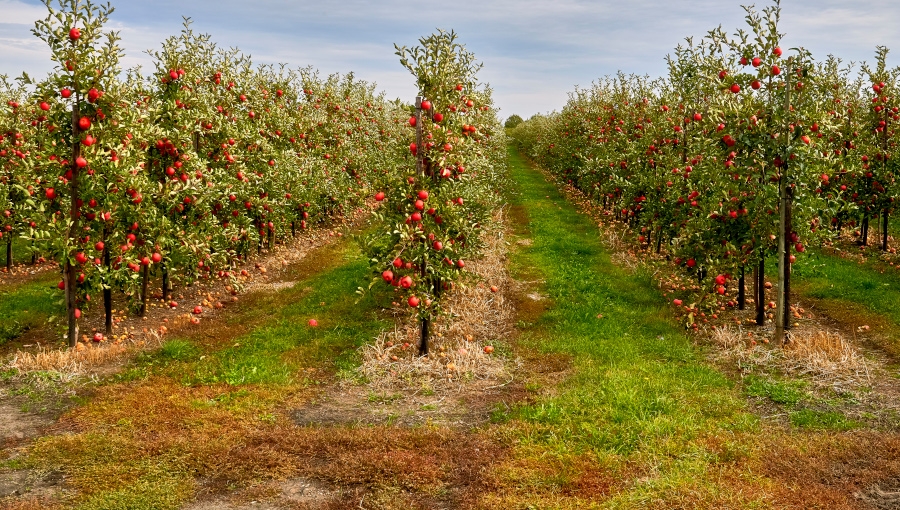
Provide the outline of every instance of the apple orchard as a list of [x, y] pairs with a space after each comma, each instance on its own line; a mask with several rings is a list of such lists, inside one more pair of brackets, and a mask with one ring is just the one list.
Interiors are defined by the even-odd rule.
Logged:
[[[373, 285], [389, 285], [422, 322], [422, 354], [427, 353], [428, 323], [441, 312], [441, 298], [465, 272], [466, 262], [479, 255], [481, 231], [499, 202], [506, 166], [506, 138], [492, 105], [491, 90], [476, 80], [480, 66], [452, 32], [437, 31], [414, 48], [396, 47], [398, 58], [415, 78], [420, 97], [416, 102], [390, 101], [352, 74], [322, 77], [313, 69], [255, 64], [236, 49], [222, 49], [186, 25], [154, 51], [152, 74], [121, 68], [117, 33], [105, 29], [113, 8], [69, 0], [54, 8], [48, 0], [49, 17], [37, 22], [34, 34], [50, 48], [55, 69], [44, 79], [3, 77], [0, 87], [0, 233], [10, 265], [14, 238], [39, 258], [53, 258], [62, 270], [58, 293], [65, 303], [65, 336], [70, 346], [77, 344], [82, 313], [103, 313], [111, 333], [113, 294], [127, 296], [132, 312], [144, 315], [152, 289], [159, 289], [166, 303], [173, 287], [202, 279], [236, 279], [237, 265], [305, 230], [367, 210], [373, 225], [359, 239], [374, 271]], [[811, 246], [831, 242], [848, 227], [864, 245], [878, 221], [881, 250], [888, 250], [888, 224], [897, 190], [894, 151], [897, 140], [897, 70], [887, 68], [885, 47], [857, 77], [835, 57], [817, 61], [806, 49], [782, 49], [778, 31], [779, 5], [747, 11], [748, 32], [733, 36], [715, 29], [698, 43], [679, 47], [668, 57], [669, 75], [656, 79], [621, 74], [600, 79], [591, 88], [575, 90], [562, 112], [535, 116], [509, 131], [523, 152], [625, 224], [642, 250], [667, 257], [703, 289], [698, 295], [672, 299], [689, 328], [695, 329], [724, 310], [754, 301], [758, 325], [774, 317], [779, 340], [791, 326], [790, 267]], [[765, 302], [764, 279], [767, 261], [778, 267], [777, 301]]]
[[[66, 304], [66, 337], [71, 347], [79, 340], [78, 325], [82, 314], [102, 306], [108, 335], [112, 329], [112, 293], [125, 293], [135, 313], [145, 314], [149, 292], [159, 285], [166, 302], [173, 286], [211, 278], [235, 279], [235, 264], [302, 231], [375, 204], [380, 224], [365, 241], [378, 277], [407, 295], [403, 299], [425, 319], [440, 311], [438, 294], [463, 272], [464, 260], [478, 252], [480, 227], [490, 210], [492, 183], [502, 169], [505, 149], [488, 88], [477, 85], [474, 58], [455, 42], [455, 34], [441, 32], [423, 40], [420, 49], [397, 48], [425, 98], [418, 117], [414, 106], [388, 100], [352, 74], [323, 77], [310, 68], [296, 70], [283, 66], [257, 66], [237, 50], [224, 50], [186, 25], [152, 54], [155, 70], [147, 76], [121, 68], [117, 33], [103, 29], [113, 8], [68, 0], [38, 23], [33, 33], [49, 46], [56, 69], [43, 80], [2, 78], [0, 128], [0, 231], [11, 264], [13, 238], [22, 238], [41, 259], [52, 256], [63, 270], [58, 289]], [[420, 147], [415, 145], [417, 131], [412, 118], [419, 118]], [[416, 158], [425, 158], [417, 173]]]
[[[763, 325], [767, 318], [776, 318], [778, 341], [791, 326], [790, 267], [811, 246], [830, 245], [847, 231], [864, 247], [871, 240], [873, 223], [880, 222], [879, 248], [888, 253], [889, 221], [898, 191], [896, 149], [900, 112], [896, 83], [900, 70], [886, 67], [887, 48], [878, 47], [874, 66], [862, 65], [857, 77], [836, 56], [816, 61], [806, 49], [782, 49], [778, 29], [780, 6], [776, 4], [759, 12], [747, 7], [748, 30], [730, 38], [720, 27], [698, 42], [680, 46], [667, 58], [669, 75], [658, 79], [622, 74], [597, 80], [591, 88], [575, 90], [561, 112], [533, 117], [515, 128], [512, 135], [525, 152], [564, 182], [578, 189], [606, 213], [627, 224], [632, 241], [649, 256], [662, 253], [702, 288], [698, 294], [672, 300], [688, 327], [696, 329], [730, 307], [743, 309], [750, 298], [756, 303], [756, 324]], [[765, 302], [765, 263], [775, 262], [779, 271], [778, 300]], [[676, 291], [676, 280], [664, 283], [667, 293]]]

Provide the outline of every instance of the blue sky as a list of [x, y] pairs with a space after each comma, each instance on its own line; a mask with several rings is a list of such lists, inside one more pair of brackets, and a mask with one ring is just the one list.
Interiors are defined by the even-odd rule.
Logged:
[[[115, 10], [109, 27], [120, 31], [127, 56], [125, 66], [142, 64], [149, 69], [148, 48], [157, 48], [163, 39], [181, 30], [182, 16], [192, 17], [195, 31], [209, 33], [220, 46], [237, 46], [260, 63], [286, 62], [294, 67], [314, 66], [324, 73], [354, 71], [359, 78], [374, 82], [390, 96], [410, 100], [415, 93], [413, 78], [399, 64], [392, 44], [414, 46], [419, 38], [439, 28], [456, 30], [462, 42], [485, 64], [479, 79], [492, 85], [502, 118], [517, 112], [524, 117], [561, 108], [574, 85], [587, 86], [596, 78], [619, 71], [657, 76], [665, 72], [664, 56], [688, 36], [700, 37], [720, 24], [730, 33], [744, 26], [742, 3], [722, 0], [634, 0], [630, 1], [540, 0], [459, 0], [430, 4], [400, 0], [363, 1], [251, 0], [112, 0]], [[832, 53], [846, 61], [871, 59], [876, 45], [892, 46], [898, 54], [888, 56], [891, 67], [900, 64], [900, 1], [873, 0], [863, 3], [833, 0], [784, 0], [780, 30], [786, 34], [782, 47], [807, 46], [818, 59]], [[29, 32], [35, 20], [47, 16], [44, 4], [35, 0], [0, 0], [0, 74], [17, 75], [24, 71], [38, 77], [51, 69], [47, 49]]]

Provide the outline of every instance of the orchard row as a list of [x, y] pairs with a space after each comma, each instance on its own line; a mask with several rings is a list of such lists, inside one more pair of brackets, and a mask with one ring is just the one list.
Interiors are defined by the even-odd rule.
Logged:
[[[440, 244], [460, 245], [482, 219], [489, 189], [476, 176], [491, 177], [496, 146], [489, 136], [498, 123], [490, 107], [490, 90], [478, 87], [473, 73], [442, 76], [444, 89], [427, 91], [432, 105], [419, 124], [425, 125], [424, 140], [415, 146], [416, 129], [409, 120], [416, 108], [398, 101], [390, 101], [353, 75], [321, 77], [312, 69], [293, 70], [283, 66], [256, 66], [239, 51], [219, 49], [208, 36], [195, 34], [187, 23], [181, 34], [168, 39], [152, 55], [155, 69], [148, 77], [119, 67], [120, 52], [116, 33], [103, 31], [112, 9], [66, 0], [33, 30], [50, 48], [56, 70], [43, 80], [2, 80], [0, 111], [0, 234], [10, 250], [12, 238], [24, 238], [33, 249], [57, 259], [64, 272], [60, 287], [65, 293], [69, 343], [74, 346], [81, 310], [102, 294], [110, 330], [112, 291], [124, 291], [143, 314], [151, 281], [160, 276], [164, 297], [173, 285], [201, 278], [229, 277], [235, 262], [317, 223], [385, 199], [397, 213], [418, 206], [411, 194], [421, 191], [442, 199], [441, 188], [453, 193], [453, 202], [423, 211], [438, 228], [425, 229], [421, 217], [408, 235], [435, 249]], [[426, 266], [391, 237], [397, 226], [383, 226], [379, 239], [371, 242], [386, 261], [372, 259], [379, 276], [395, 258], [416, 269]], [[416, 172], [416, 157], [427, 157], [435, 166], [427, 170], [435, 182], [427, 183]]]
[[[697, 276], [708, 290], [706, 306], [715, 307], [716, 298], [743, 307], [745, 273], [755, 272], [759, 289], [766, 260], [774, 255], [780, 271], [778, 326], [788, 327], [790, 264], [811, 245], [833, 238], [845, 226], [860, 228], [862, 244], [867, 242], [870, 221], [882, 220], [882, 249], [888, 250], [887, 221], [898, 193], [895, 150], [900, 107], [897, 95], [897, 70], [885, 66], [886, 48], [878, 48], [874, 67], [863, 65], [857, 76], [835, 56], [819, 62], [806, 49], [783, 50], [777, 28], [781, 9], [777, 4], [760, 12], [747, 9], [748, 28], [731, 37], [718, 28], [697, 44], [680, 45], [668, 59], [669, 76], [655, 80], [621, 74], [599, 80], [591, 88], [574, 90], [562, 112], [533, 118], [515, 127], [514, 136], [533, 159], [611, 210], [634, 229], [636, 239], [645, 249], [659, 251], [664, 247], [678, 265]], [[729, 286], [738, 288], [741, 303], [726, 297]], [[763, 300], [757, 294], [757, 321], [764, 321]], [[686, 316], [695, 320], [699, 309], [693, 307]]]

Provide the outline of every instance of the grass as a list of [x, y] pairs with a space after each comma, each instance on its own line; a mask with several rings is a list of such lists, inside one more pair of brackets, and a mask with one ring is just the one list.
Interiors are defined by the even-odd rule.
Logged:
[[58, 280], [58, 276], [52, 273], [39, 276], [35, 279], [22, 284], [0, 288], [0, 317], [4, 317], [0, 324], [0, 346], [17, 338], [30, 329], [42, 326], [53, 316], [62, 314], [64, 310], [60, 295], [53, 285]]
[[[706, 363], [703, 348], [696, 346], [677, 323], [649, 274], [615, 267], [589, 217], [580, 214], [515, 152], [511, 152], [512, 174], [519, 187], [512, 216], [517, 218], [516, 234], [533, 242], [519, 244], [510, 259], [517, 279], [534, 283], [526, 292], [546, 295], [546, 307], [519, 320], [523, 331], [519, 344], [543, 358], [562, 356], [573, 361], [563, 380], [529, 381], [528, 386], [539, 390], [532, 399], [510, 411], [496, 408], [491, 417], [513, 454], [493, 467], [497, 489], [483, 499], [483, 507], [536, 508], [858, 508], [852, 492], [900, 471], [892, 453], [868, 454], [876, 443], [878, 452], [894, 452], [900, 442], [892, 433], [859, 432], [861, 425], [812, 395], [805, 383], [788, 378], [748, 377], [739, 385]], [[789, 427], [771, 419], [761, 419], [748, 411], [746, 396], [766, 399], [788, 417]], [[833, 474], [850, 461], [857, 467]]]
[[804, 409], [790, 413], [790, 420], [791, 424], [797, 427], [809, 429], [821, 429], [841, 431], [847, 431], [859, 427], [858, 423], [846, 417], [841, 413], [832, 411], [820, 411], [809, 409]]
[[[556, 456], [564, 472], [586, 455], [616, 474], [638, 458], [658, 466], [646, 483], [622, 491], [608, 502], [609, 506], [640, 505], [679, 490], [695, 490], [694, 483], [713, 467], [715, 455], [704, 443], [711, 436], [741, 434], [754, 429], [759, 421], [744, 410], [745, 404], [732, 381], [705, 363], [682, 328], [674, 323], [663, 298], [655, 292], [649, 275], [631, 273], [613, 264], [589, 218], [578, 213], [539, 173], [529, 169], [517, 153], [511, 150], [512, 174], [519, 186], [515, 206], [528, 215], [521, 214], [517, 235], [533, 240], [512, 257], [513, 271], [521, 280], [543, 280], [537, 291], [548, 296], [552, 304], [523, 334], [522, 344], [539, 352], [568, 355], [573, 361], [572, 375], [557, 387], [555, 394], [514, 410], [507, 425], [514, 428], [520, 448], [527, 455]], [[563, 491], [573, 480], [556, 472], [544, 479], [531, 473], [527, 484], [536, 484], [544, 492]], [[716, 491], [715, 482], [709, 481], [705, 490]]]
[[887, 265], [872, 257], [861, 263], [846, 259], [836, 255], [812, 251], [806, 258], [796, 275], [795, 289], [803, 295], [813, 299], [820, 308], [831, 316], [836, 317], [851, 326], [869, 325], [879, 346], [894, 356], [900, 358], [900, 272], [895, 268]]
[[[335, 260], [322, 262], [323, 271], [300, 280], [294, 287], [253, 297], [231, 317], [230, 324], [197, 328], [196, 335], [170, 339], [159, 350], [137, 357], [123, 372], [98, 387], [94, 399], [64, 416], [60, 422], [73, 433], [39, 438], [31, 449], [27, 462], [31, 468], [62, 470], [76, 495], [65, 503], [74, 509], [93, 510], [112, 508], [178, 509], [194, 494], [196, 477], [213, 477], [247, 436], [286, 420], [279, 410], [288, 399], [296, 398], [323, 377], [309, 375], [311, 369], [333, 373], [357, 363], [356, 348], [376, 335], [386, 325], [372, 295], [359, 297], [355, 292], [368, 275], [368, 264], [350, 242], [308, 256], [331, 256]], [[307, 325], [310, 318], [319, 320], [316, 329]], [[254, 479], [265, 473], [247, 473]]]
[[[342, 242], [307, 256], [309, 267], [296, 269], [294, 287], [242, 298], [240, 307], [135, 359], [124, 371], [98, 385], [91, 400], [67, 413], [57, 426], [68, 433], [39, 438], [15, 467], [62, 470], [72, 495], [64, 507], [94, 510], [107, 508], [176, 509], [190, 500], [203, 479], [203, 490], [216, 494], [249, 488], [281, 494], [277, 481], [300, 476], [345, 492], [333, 507], [423, 508], [857, 508], [853, 492], [900, 476], [900, 437], [867, 429], [811, 398], [806, 385], [788, 379], [749, 377], [740, 385], [715, 369], [675, 319], [649, 274], [628, 271], [613, 264], [590, 218], [579, 213], [514, 151], [511, 155], [514, 191], [511, 271], [528, 286], [518, 297], [520, 337], [507, 346], [539, 366], [522, 384], [529, 398], [511, 406], [497, 404], [490, 413], [490, 423], [473, 430], [437, 426], [401, 427], [392, 425], [304, 426], [292, 414], [313, 399], [317, 385], [350, 372], [359, 362], [356, 348], [387, 325], [378, 311], [386, 296], [355, 294], [369, 270], [357, 249]], [[760, 419], [747, 410], [746, 396], [764, 399], [783, 410], [791, 426]], [[370, 392], [366, 398], [372, 407], [393, 402], [398, 394]]]
[[789, 406], [796, 406], [808, 395], [804, 388], [806, 384], [800, 381], [784, 381], [771, 378], [765, 378], [751, 375], [745, 378], [745, 390], [748, 395], [754, 397], [765, 398], [777, 404]]
[[[14, 237], [12, 245], [13, 259], [13, 264], [30, 264], [32, 259], [32, 254], [30, 248], [30, 242], [20, 237]], [[6, 268], [7, 263], [6, 255], [7, 251], [7, 239], [3, 237], [0, 241], [0, 267]]]

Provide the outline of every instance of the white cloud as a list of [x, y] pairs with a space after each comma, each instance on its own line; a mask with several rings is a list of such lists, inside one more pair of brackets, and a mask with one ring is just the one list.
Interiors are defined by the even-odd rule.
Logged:
[[37, 19], [45, 19], [48, 13], [47, 9], [42, 5], [38, 5], [26, 3], [19, 0], [0, 0], [0, 13], [2, 13], [2, 23], [26, 25], [31, 27]]
[[[730, 33], [745, 25], [740, 1], [702, 0], [601, 0], [458, 0], [452, 3], [426, 4], [409, 0], [255, 0], [151, 1], [115, 0], [111, 26], [120, 31], [126, 53], [124, 67], [142, 64], [146, 71], [151, 61], [143, 50], [158, 47], [164, 38], [181, 30], [182, 16], [191, 16], [196, 32], [209, 32], [222, 47], [238, 46], [260, 63], [286, 62], [295, 67], [315, 66], [324, 74], [353, 71], [361, 79], [375, 83], [391, 97], [411, 98], [415, 92], [413, 80], [394, 57], [393, 42], [411, 46], [437, 27], [456, 30], [462, 42], [486, 64], [479, 78], [493, 86], [496, 100], [504, 115], [515, 113], [525, 116], [562, 107], [574, 85], [588, 86], [599, 77], [621, 70], [630, 73], [657, 75], [667, 72], [664, 57], [687, 36], [701, 37], [720, 24]], [[830, 53], [849, 61], [871, 59], [876, 45], [900, 46], [900, 35], [893, 26], [900, 17], [900, 5], [892, 0], [871, 0], [863, 6], [848, 0], [793, 0], [783, 2], [781, 31], [786, 32], [785, 47], [804, 45], [820, 58]], [[34, 0], [0, 0], [0, 39], [5, 51], [0, 54], [0, 73], [17, 74], [23, 69], [37, 75], [51, 68], [47, 52], [29, 31], [35, 20], [46, 16], [45, 8]], [[759, 0], [758, 8], [771, 4]]]

